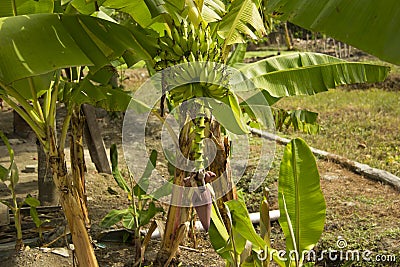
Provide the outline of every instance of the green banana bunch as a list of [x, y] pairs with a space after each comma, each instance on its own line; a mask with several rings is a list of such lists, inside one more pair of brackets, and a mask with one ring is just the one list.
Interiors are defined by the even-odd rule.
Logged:
[[[178, 23], [174, 22], [169, 31], [164, 33], [158, 40], [159, 51], [155, 61], [155, 70], [159, 71], [176, 65], [171, 71], [165, 71], [164, 80], [166, 87], [167, 96], [171, 104], [175, 106], [188, 100], [193, 98], [210, 97], [221, 101], [229, 95], [229, 76], [225, 66], [219, 63], [223, 57], [221, 47], [218, 38], [213, 38], [210, 27], [203, 24], [195, 25], [185, 20]], [[191, 145], [192, 157], [195, 163], [195, 171], [199, 174], [205, 172], [204, 146], [205, 132], [206, 126], [211, 116], [210, 111], [202, 99], [196, 100], [194, 106], [196, 117], [193, 121], [193, 126], [191, 130], [194, 135], [193, 141]], [[181, 63], [186, 63], [180, 67]]]
[[195, 25], [183, 19], [180, 23], [173, 22], [170, 28], [170, 31], [164, 31], [164, 35], [158, 39], [159, 52], [155, 59], [156, 62], [155, 69], [160, 70], [187, 61], [191, 62], [198, 61], [211, 61], [216, 62], [220, 61], [222, 55], [221, 46], [218, 41], [218, 39], [213, 40], [209, 26], [202, 23], [199, 25]]

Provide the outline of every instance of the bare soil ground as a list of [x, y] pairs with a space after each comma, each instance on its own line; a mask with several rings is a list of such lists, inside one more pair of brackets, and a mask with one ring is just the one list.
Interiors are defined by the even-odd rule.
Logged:
[[[372, 181], [351, 172], [333, 163], [317, 160], [321, 178], [321, 184], [327, 204], [327, 219], [323, 235], [316, 247], [318, 253], [328, 249], [338, 249], [336, 242], [339, 237], [347, 241], [346, 249], [370, 250], [375, 255], [396, 255], [396, 262], [367, 262], [363, 261], [355, 262], [355, 266], [400, 266], [400, 203], [399, 192], [387, 185]], [[97, 173], [88, 156], [86, 160], [88, 169], [86, 184], [87, 188], [89, 211], [92, 221], [91, 236], [96, 242], [101, 231], [105, 230], [98, 225], [102, 218], [112, 209], [124, 208], [129, 204], [125, 194], [120, 190], [111, 176]], [[56, 266], [73, 266], [71, 250], [68, 258], [48, 252], [41, 251], [33, 244], [30, 249], [16, 254], [0, 246], [0, 254], [1, 266], [41, 266], [45, 267]], [[37, 165], [36, 146], [34, 141], [21, 138], [13, 134], [12, 113], [9, 109], [0, 112], [0, 129], [4, 130], [11, 139], [15, 139], [13, 147], [16, 152], [16, 161], [20, 170], [24, 169], [26, 165]], [[206, 234], [198, 232], [198, 247], [191, 249], [182, 248], [179, 256], [180, 266], [224, 266], [224, 263], [211, 247]], [[131, 266], [133, 257], [134, 249], [132, 244], [112, 243], [105, 242], [96, 247], [96, 253], [100, 266]], [[103, 136], [107, 149], [113, 143], [117, 143], [121, 149], [121, 134], [122, 118], [111, 119], [109, 113], [99, 112], [98, 121], [103, 130]], [[270, 197], [271, 209], [277, 209], [277, 175], [279, 168], [279, 159], [282, 152], [282, 147], [277, 147], [276, 160], [264, 184], [269, 187], [271, 191]], [[21, 173], [20, 183], [17, 188], [20, 198], [25, 197], [27, 193], [37, 196], [37, 173], [30, 174]], [[284, 249], [284, 239], [278, 223], [274, 221], [272, 232], [272, 245], [278, 249]], [[255, 212], [261, 199], [260, 191], [253, 194], [246, 195], [249, 210]], [[160, 240], [153, 240], [148, 247], [146, 257], [150, 262], [154, 258], [160, 244]], [[326, 257], [318, 262], [318, 266], [342, 266], [344, 262], [332, 261]], [[9, 160], [4, 146], [0, 144], [0, 164], [4, 164]], [[124, 81], [129, 88], [131, 83], [136, 83], [136, 76], [142, 74], [128, 72], [125, 76], [134, 78]], [[0, 185], [0, 198], [5, 199], [9, 198], [9, 191], [4, 185]], [[65, 247], [64, 238], [56, 246]], [[191, 247], [191, 243], [188, 239], [184, 246]], [[64, 229], [65, 224], [57, 230]], [[28, 214], [24, 220], [29, 220]], [[118, 193], [109, 193], [113, 191]]]

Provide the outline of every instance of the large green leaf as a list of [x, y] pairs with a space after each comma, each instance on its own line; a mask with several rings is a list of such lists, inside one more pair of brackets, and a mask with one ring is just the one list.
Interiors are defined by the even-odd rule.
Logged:
[[383, 1], [369, 0], [354, 0], [350, 1], [336, 0], [266, 0], [267, 13], [272, 14], [273, 17], [283, 20], [288, 20], [293, 23], [316, 32], [323, 32], [342, 41], [359, 48], [379, 57], [384, 60], [400, 65], [400, 1], [396, 0], [387, 0]]
[[210, 227], [208, 233], [210, 237], [210, 241], [215, 251], [223, 258], [233, 264], [235, 260], [233, 259], [231, 251], [233, 250], [232, 243], [231, 243], [229, 234], [223, 222], [218, 215], [216, 207], [213, 205], [212, 207]]
[[280, 97], [296, 95], [310, 95], [325, 91], [340, 85], [358, 83], [366, 83], [383, 81], [388, 74], [389, 68], [381, 65], [357, 62], [349, 62], [333, 57], [322, 54], [314, 53], [296, 53], [292, 54], [268, 58], [260, 61], [242, 66], [239, 70], [253, 82], [255, 87], [267, 91], [272, 97]]
[[128, 93], [117, 88], [115, 89], [110, 86], [94, 85], [89, 79], [85, 79], [78, 83], [65, 83], [60, 92], [59, 99], [63, 102], [67, 102], [71, 101], [77, 105], [86, 104], [90, 104], [94, 106], [102, 108], [108, 111], [125, 111], [127, 108], [131, 100], [131, 97]]
[[35, 14], [23, 16], [0, 18], [0, 66], [0, 79], [7, 84], [20, 79], [50, 72], [57, 69], [66, 67], [87, 65], [92, 66], [91, 70], [95, 71], [108, 64], [111, 60], [123, 56], [129, 66], [141, 60], [152, 60], [153, 55], [149, 54], [151, 47], [143, 47], [140, 42], [130, 30], [120, 25], [94, 17], [81, 15]]
[[320, 132], [320, 127], [318, 123], [317, 124], [318, 113], [313, 112], [308, 110], [295, 110], [287, 111], [289, 110], [279, 109], [273, 108], [272, 111], [274, 116], [275, 126], [278, 131], [282, 131], [285, 127], [286, 129], [292, 127], [294, 131], [301, 131], [308, 134], [316, 134]]
[[127, 208], [129, 209], [119, 210], [111, 210], [102, 220], [99, 225], [102, 227], [106, 227], [104, 228], [110, 227], [119, 222], [123, 219], [124, 216], [131, 213], [131, 209]]
[[125, 192], [130, 193], [131, 190], [126, 181], [120, 172], [118, 166], [118, 150], [116, 144], [112, 144], [110, 148], [110, 155], [112, 166], [112, 172], [113, 176], [119, 187], [125, 191]]
[[150, 202], [147, 210], [142, 210], [138, 211], [139, 222], [139, 226], [144, 226], [148, 224], [153, 217], [159, 212], [163, 211], [163, 209], [159, 207], [156, 207], [154, 202]]
[[54, 0], [14, 0], [15, 3], [15, 8], [16, 14], [14, 14], [12, 2], [13, 0], [2, 0], [0, 3], [0, 17], [4, 17], [18, 15], [22, 15], [40, 13], [52, 13], [54, 8]]
[[266, 32], [264, 26], [264, 24], [258, 9], [260, 4], [260, 0], [246, 0], [242, 1], [232, 1], [228, 11], [222, 19], [219, 24], [218, 29], [218, 33], [221, 37], [225, 39], [225, 45], [232, 45], [230, 44], [245, 42], [249, 37], [255, 39], [265, 34]]
[[226, 205], [228, 206], [232, 219], [232, 224], [234, 232], [238, 233], [253, 244], [253, 248], [257, 251], [265, 250], [267, 243], [257, 234], [251, 221], [249, 215], [246, 205], [242, 197], [237, 200], [232, 200], [227, 202]]
[[310, 149], [304, 141], [300, 139], [294, 139], [286, 146], [280, 168], [278, 192], [278, 199], [280, 212], [281, 216], [279, 221], [286, 238], [286, 247], [287, 251], [292, 251], [296, 248], [300, 256], [303, 251], [312, 249], [319, 239], [324, 228], [326, 205], [320, 186], [320, 179], [315, 159]]
[[207, 99], [207, 104], [210, 106], [217, 121], [221, 123], [222, 126], [231, 132], [235, 134], [242, 135], [248, 133], [248, 129], [243, 119], [242, 112], [239, 105], [238, 100], [236, 96], [233, 92], [228, 92], [230, 93], [226, 95], [219, 101], [211, 98]]
[[203, 5], [201, 11], [201, 15], [206, 22], [208, 23], [218, 21], [222, 18], [225, 12], [225, 6], [223, 2], [219, 0], [204, 0]]
[[239, 63], [243, 63], [243, 59], [244, 60], [247, 48], [247, 44], [245, 43], [239, 43], [241, 44], [237, 44], [234, 50], [227, 60], [227, 65], [232, 66]]
[[[147, 27], [153, 23], [154, 23], [154, 21], [153, 17], [147, 5], [146, 6], [146, 1], [119, 0], [106, 0], [102, 5], [106, 7], [115, 9], [119, 11], [127, 13], [133, 17], [133, 19], [143, 27]], [[155, 12], [152, 8], [151, 12]], [[153, 5], [154, 8], [157, 5]], [[155, 15], [154, 13], [152, 14]]]
[[[54, 76], [54, 72], [50, 72], [45, 74], [39, 75], [25, 79], [18, 80], [12, 83], [12, 88], [13, 88], [25, 99], [30, 100], [35, 99], [31, 92], [35, 92], [37, 98], [38, 98], [46, 92], [49, 88]], [[13, 96], [13, 92], [7, 92], [12, 96]]]
[[133, 190], [135, 195], [139, 197], [143, 195], [147, 192], [149, 184], [149, 179], [152, 173], [156, 166], [157, 156], [157, 152], [156, 150], [152, 150], [145, 168], [144, 172], [141, 177], [137, 182]]
[[[77, 11], [82, 14], [90, 15], [96, 12], [96, 6], [100, 6], [104, 0], [91, 1], [83, 0], [72, 0], [69, 4], [69, 6], [71, 6]], [[67, 13], [70, 12], [72, 12], [71, 8], [67, 7], [66, 9]]]

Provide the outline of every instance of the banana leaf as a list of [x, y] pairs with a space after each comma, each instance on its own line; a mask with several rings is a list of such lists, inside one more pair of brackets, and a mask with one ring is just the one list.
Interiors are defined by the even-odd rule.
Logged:
[[350, 1], [334, 0], [271, 0], [265, 1], [266, 13], [277, 19], [289, 21], [304, 28], [317, 32], [322, 32], [339, 40], [361, 49], [382, 59], [395, 64], [400, 65], [400, 22], [400, 1], [396, 0], [377, 1], [373, 0], [354, 0]]
[[106, 0], [102, 5], [108, 8], [112, 8], [122, 12], [129, 13], [136, 22], [140, 24], [140, 26], [145, 28], [158, 21], [159, 15], [165, 12], [162, 6], [157, 5], [156, 1], [152, 1], [148, 0], [144, 1], [119, 0]]
[[303, 251], [311, 250], [318, 241], [324, 229], [326, 206], [324, 198], [320, 186], [320, 178], [314, 157], [310, 149], [302, 139], [297, 138], [293, 140], [286, 146], [280, 168], [278, 191], [278, 199], [280, 212], [281, 216], [279, 221], [286, 238], [286, 245], [287, 255], [295, 249], [301, 256]]
[[[43, 0], [39, 1], [35, 0], [15, 0], [15, 10], [14, 12], [12, 2], [11, 0], [4, 0], [0, 2], [0, 17], [5, 17], [17, 15], [22, 15], [40, 13], [52, 13], [54, 8], [54, 0]], [[16, 10], [16, 15], [14, 13]]]
[[320, 127], [318, 123], [317, 124], [318, 113], [313, 112], [308, 110], [293, 110], [287, 111], [289, 110], [279, 109], [273, 108], [272, 110], [275, 121], [275, 126], [278, 131], [282, 131], [285, 127], [286, 129], [292, 127], [294, 131], [301, 131], [308, 134], [316, 134], [320, 132]]
[[122, 56], [129, 66], [141, 60], [151, 60], [156, 50], [155, 46], [148, 45], [144, 47], [131, 31], [120, 25], [94, 17], [82, 15], [37, 14], [21, 16], [0, 18], [0, 59], [0, 80], [6, 84], [25, 78], [47, 73], [60, 68], [85, 65], [90, 66], [93, 72], [108, 64], [112, 60]]
[[292, 54], [279, 56], [269, 58], [240, 67], [239, 70], [253, 82], [255, 88], [267, 91], [269, 95], [275, 98], [297, 95], [310, 95], [322, 92], [340, 85], [359, 83], [370, 83], [382, 81], [388, 76], [389, 68], [381, 65], [368, 63], [354, 62], [349, 62], [327, 55], [315, 53], [296, 53]]
[[244, 42], [249, 38], [255, 39], [266, 34], [263, 21], [260, 14], [258, 10], [260, 4], [260, 0], [245, 0], [243, 1], [233, 1], [229, 7], [228, 11], [219, 23], [218, 28], [218, 33], [225, 41], [225, 45], [230, 45], [236, 43], [240, 43]]
[[204, 20], [209, 23], [213, 22], [220, 21], [225, 12], [225, 6], [223, 2], [219, 0], [204, 0], [204, 4], [201, 11], [201, 14]]

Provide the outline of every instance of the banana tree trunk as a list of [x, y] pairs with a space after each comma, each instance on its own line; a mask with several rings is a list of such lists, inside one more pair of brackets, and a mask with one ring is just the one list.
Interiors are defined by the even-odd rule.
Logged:
[[57, 189], [54, 184], [52, 175], [52, 171], [48, 163], [47, 156], [43, 148], [43, 146], [38, 140], [37, 142], [38, 164], [38, 192], [39, 190], [38, 198], [42, 206], [53, 205], [57, 205], [59, 200]]
[[63, 150], [59, 150], [57, 146], [54, 131], [49, 131], [49, 156], [50, 165], [53, 171], [53, 179], [56, 186], [60, 193], [60, 203], [67, 219], [69, 228], [72, 236], [72, 240], [75, 247], [75, 253], [79, 266], [97, 267], [98, 265], [97, 260], [95, 256], [93, 247], [85, 225], [85, 217], [82, 209], [81, 200], [78, 191], [74, 185], [73, 178], [67, 174], [67, 170], [64, 152]]
[[220, 125], [217, 121], [213, 121], [210, 126], [210, 131], [214, 139], [217, 149], [216, 157], [210, 166], [211, 171], [213, 171], [219, 179], [217, 181], [214, 186], [214, 192], [228, 192], [222, 196], [224, 197], [217, 199], [218, 208], [228, 232], [230, 232], [230, 221], [224, 203], [231, 200], [237, 199], [236, 186], [232, 178], [229, 158], [230, 152], [230, 143], [229, 139], [221, 134], [221, 129]]
[[[155, 263], [155, 266], [164, 266], [169, 260], [172, 257], [176, 254], [177, 242], [182, 241], [177, 239], [178, 233], [180, 226], [189, 220], [190, 208], [170, 205], [168, 212], [164, 235], [162, 242], [161, 248], [158, 253]], [[192, 125], [192, 123], [186, 123], [181, 132], [179, 138], [179, 146], [183, 156], [182, 161], [178, 162], [178, 166], [183, 166], [185, 158], [189, 158], [190, 151], [192, 146], [192, 139], [189, 133]], [[184, 186], [184, 179], [186, 176], [186, 172], [177, 168], [175, 170], [174, 185]], [[183, 194], [182, 196], [182, 191], [173, 186], [172, 197], [172, 203], [177, 203], [182, 202]]]
[[288, 52], [289, 51], [293, 50], [293, 46], [291, 40], [289, 31], [288, 27], [287, 22], [284, 23], [285, 37], [285, 41]]
[[70, 147], [71, 165], [73, 181], [74, 187], [77, 191], [84, 218], [85, 223], [87, 228], [90, 228], [90, 220], [88, 215], [87, 204], [87, 197], [85, 187], [85, 167], [83, 141], [83, 134], [85, 122], [85, 119], [82, 112], [80, 107], [76, 107], [72, 112], [71, 121], [71, 138]]
[[[213, 162], [210, 166], [210, 170], [216, 174], [219, 178], [215, 185], [214, 190], [216, 192], [227, 192], [225, 195], [217, 200], [219, 209], [225, 224], [229, 228], [230, 223], [224, 204], [224, 202], [237, 198], [236, 188], [231, 176], [231, 171], [229, 161], [230, 146], [228, 139], [221, 134], [221, 128], [219, 122], [213, 121], [206, 130], [206, 136], [209, 138], [213, 137], [214, 142], [217, 148], [216, 156]], [[169, 209], [167, 219], [164, 237], [160, 251], [159, 251], [155, 262], [155, 266], [165, 266], [169, 259], [175, 255], [177, 246], [177, 242], [181, 242], [183, 240], [177, 240], [182, 225], [189, 220], [190, 208], [186, 207], [173, 206], [171, 205]], [[191, 125], [188, 122], [183, 129], [179, 137], [179, 145], [182, 153], [187, 159], [191, 152], [192, 142], [192, 138], [189, 134]], [[175, 175], [174, 184], [183, 185], [184, 183], [183, 179], [187, 176], [186, 172], [176, 168]], [[172, 194], [173, 202], [175, 203], [184, 197], [178, 190], [173, 190]]]

